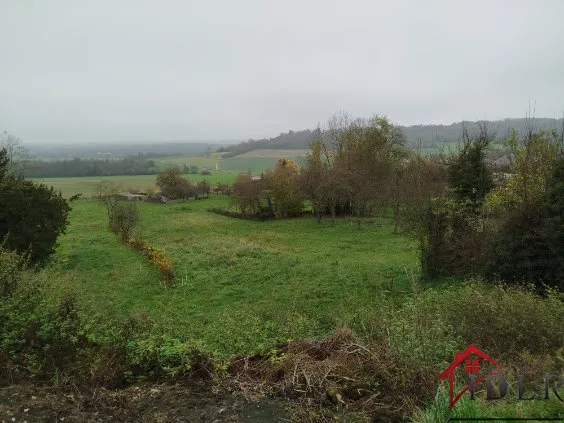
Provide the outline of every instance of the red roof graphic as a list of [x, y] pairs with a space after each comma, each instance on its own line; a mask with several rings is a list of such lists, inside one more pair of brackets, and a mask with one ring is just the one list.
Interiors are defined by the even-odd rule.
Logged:
[[[450, 410], [458, 400], [471, 386], [468, 385], [453, 399], [454, 371], [470, 354], [475, 354], [498, 367], [502, 366], [492, 359], [486, 354], [472, 344], [462, 352], [458, 351], [455, 354], [453, 363], [444, 370], [438, 378], [441, 379], [449, 378]], [[483, 381], [487, 376], [479, 379], [475, 382]]]

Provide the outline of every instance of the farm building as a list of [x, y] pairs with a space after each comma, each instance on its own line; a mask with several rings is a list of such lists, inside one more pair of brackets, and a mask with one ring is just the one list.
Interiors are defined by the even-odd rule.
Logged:
[[141, 201], [146, 197], [144, 196], [139, 194], [123, 193], [125, 194], [120, 194], [119, 197], [121, 200], [130, 201]]

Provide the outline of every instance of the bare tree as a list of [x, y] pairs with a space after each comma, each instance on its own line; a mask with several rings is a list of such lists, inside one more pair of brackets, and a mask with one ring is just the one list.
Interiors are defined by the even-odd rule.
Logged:
[[0, 136], [0, 149], [5, 149], [7, 154], [8, 164], [8, 174], [21, 174], [30, 157], [28, 150], [23, 146], [23, 142], [21, 138], [10, 134], [5, 130]]
[[103, 204], [106, 209], [107, 213], [108, 220], [108, 224], [111, 229], [112, 226], [112, 217], [119, 201], [119, 197], [118, 195], [119, 191], [118, 187], [115, 183], [104, 181], [98, 184], [96, 188], [97, 199]]

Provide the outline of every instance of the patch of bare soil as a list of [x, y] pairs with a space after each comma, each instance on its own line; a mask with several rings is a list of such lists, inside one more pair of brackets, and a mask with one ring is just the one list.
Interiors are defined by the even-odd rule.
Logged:
[[92, 392], [81, 392], [76, 389], [65, 389], [42, 387], [31, 385], [14, 385], [0, 388], [0, 422], [66, 422], [182, 422], [276, 422], [289, 421], [288, 413], [283, 403], [264, 399], [259, 402], [249, 402], [240, 396], [214, 390], [209, 384], [201, 383], [188, 385], [141, 385], [119, 390], [98, 389]]

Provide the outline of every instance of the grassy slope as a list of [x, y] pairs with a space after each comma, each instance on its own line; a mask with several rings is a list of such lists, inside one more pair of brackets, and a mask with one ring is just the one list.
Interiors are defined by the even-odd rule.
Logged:
[[178, 166], [182, 167], [185, 165], [190, 165], [197, 166], [200, 170], [206, 168], [215, 169], [216, 162], [216, 158], [212, 157], [192, 156], [183, 155], [181, 156], [168, 156], [160, 158], [154, 160], [160, 168], [164, 168], [165, 169], [169, 167]]
[[302, 336], [322, 336], [337, 327], [346, 324], [354, 326], [356, 317], [368, 312], [374, 307], [374, 298], [382, 294], [385, 285], [393, 275], [398, 286], [408, 284], [405, 268], [412, 268], [416, 263], [416, 253], [413, 242], [405, 237], [392, 235], [390, 226], [374, 222], [357, 229], [353, 222], [345, 220], [317, 224], [313, 218], [270, 222], [256, 222], [233, 219], [205, 212], [206, 207], [225, 206], [226, 198], [214, 199], [164, 205], [140, 203], [143, 220], [143, 235], [153, 246], [165, 248], [173, 261], [180, 286], [169, 291], [160, 286], [158, 275], [135, 253], [119, 243], [106, 229], [105, 210], [94, 201], [79, 201], [75, 203], [71, 218], [72, 223], [67, 235], [61, 238], [57, 258], [58, 264], [67, 274], [68, 283], [81, 294], [93, 323], [101, 324], [109, 319], [116, 319], [130, 311], [143, 309], [170, 333], [180, 337], [201, 340], [211, 349], [226, 354], [248, 352], [268, 346], [281, 339]]
[[259, 174], [269, 168], [274, 168], [279, 158], [284, 158], [293, 160], [299, 164], [303, 159], [303, 157], [297, 156], [266, 157], [261, 157], [236, 156], [222, 160], [221, 168], [226, 171], [241, 172], [245, 172], [250, 169], [253, 174]]
[[250, 169], [253, 174], [259, 174], [269, 168], [274, 168], [278, 159], [283, 158], [292, 159], [298, 163], [303, 159], [305, 150], [254, 150], [244, 154], [219, 160], [219, 154], [214, 154], [209, 158], [205, 157], [183, 156], [174, 156], [155, 159], [160, 168], [166, 168], [174, 166], [195, 165], [200, 169], [207, 168], [215, 169], [217, 162], [221, 170], [238, 173], [241, 172], [246, 172]]
[[[274, 346], [276, 342], [287, 338], [322, 337], [336, 327], [345, 326], [356, 328], [372, 325], [370, 319], [381, 305], [387, 283], [393, 276], [397, 288], [409, 284], [407, 274], [416, 264], [415, 242], [405, 237], [392, 235], [390, 226], [382, 220], [364, 224], [359, 230], [352, 221], [345, 219], [317, 224], [313, 218], [270, 222], [255, 222], [232, 219], [204, 212], [207, 207], [227, 205], [225, 197], [207, 200], [183, 202], [165, 205], [140, 203], [144, 224], [144, 236], [152, 245], [165, 248], [173, 260], [180, 285], [172, 290], [159, 285], [159, 275], [136, 253], [120, 243], [106, 228], [104, 209], [95, 202], [82, 200], [74, 203], [68, 235], [61, 237], [55, 265], [64, 276], [64, 284], [78, 293], [87, 320], [96, 327], [121, 319], [129, 312], [143, 310], [157, 322], [156, 333], [185, 340], [194, 340], [223, 356], [253, 352]], [[510, 416], [553, 415], [561, 411], [561, 403], [553, 401], [516, 402], [511, 398], [499, 403], [461, 401], [452, 415], [465, 416]], [[449, 414], [444, 387], [438, 390], [436, 403], [428, 405], [413, 421], [424, 423], [447, 421]], [[386, 306], [393, 306], [393, 302], [387, 301]]]
[[237, 155], [237, 157], [272, 157], [276, 158], [287, 157], [304, 157], [311, 151], [308, 149], [256, 149]]

